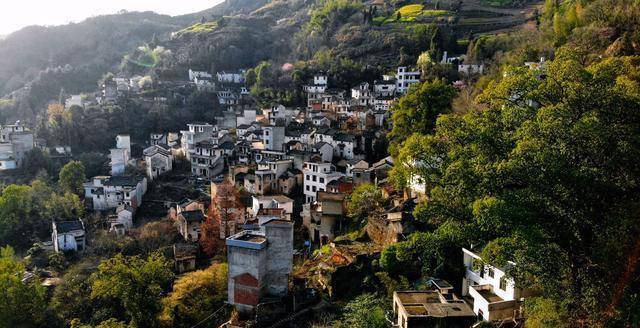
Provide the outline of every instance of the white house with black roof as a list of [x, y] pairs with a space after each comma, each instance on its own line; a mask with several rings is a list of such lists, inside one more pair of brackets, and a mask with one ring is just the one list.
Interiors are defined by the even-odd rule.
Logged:
[[182, 211], [177, 214], [177, 219], [178, 231], [183, 237], [186, 241], [196, 241], [200, 239], [201, 233], [201, 226], [205, 219], [204, 212], [200, 209], [196, 209], [194, 210], [186, 211]]
[[55, 252], [80, 251], [84, 251], [86, 248], [85, 226], [82, 220], [78, 219], [73, 221], [66, 221], [58, 222], [54, 221], [52, 224], [52, 240]]

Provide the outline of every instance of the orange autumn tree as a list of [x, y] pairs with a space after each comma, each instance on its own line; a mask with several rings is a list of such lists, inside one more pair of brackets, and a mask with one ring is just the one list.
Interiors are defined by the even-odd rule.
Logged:
[[238, 231], [238, 227], [243, 223], [244, 215], [244, 209], [240, 200], [240, 196], [234, 185], [230, 181], [226, 180], [220, 184], [211, 183], [211, 203], [207, 213], [207, 217], [201, 228], [202, 235], [200, 241], [202, 248], [207, 254], [212, 255], [220, 251], [224, 248], [224, 240]]

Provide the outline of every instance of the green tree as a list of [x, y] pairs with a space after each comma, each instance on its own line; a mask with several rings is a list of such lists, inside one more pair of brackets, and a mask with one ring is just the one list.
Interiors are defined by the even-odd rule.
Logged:
[[[396, 167], [411, 165], [416, 157], [427, 164], [410, 171], [425, 183], [427, 197], [415, 210], [415, 217], [436, 230], [412, 235], [408, 241], [397, 245], [396, 258], [404, 263], [420, 260], [423, 272], [429, 274], [449, 271], [462, 262], [451, 251], [463, 246], [486, 245], [481, 256], [490, 264], [505, 267], [510, 260], [518, 264], [508, 270], [518, 286], [538, 288], [544, 297], [571, 310], [569, 324], [589, 318], [592, 325], [601, 324], [616, 312], [607, 308], [620, 306], [620, 294], [629, 283], [627, 265], [635, 266], [636, 233], [640, 232], [640, 223], [637, 219], [640, 207], [640, 171], [636, 163], [640, 155], [640, 59], [632, 57], [594, 59], [580, 52], [559, 49], [555, 61], [547, 63], [544, 79], [529, 69], [508, 69], [500, 80], [489, 85], [479, 99], [487, 108], [462, 115], [442, 115], [431, 136], [411, 138], [405, 146], [410, 149], [396, 163]], [[409, 174], [397, 174], [406, 184]]]
[[365, 223], [369, 215], [370, 214], [381, 209], [384, 204], [384, 199], [381, 190], [373, 184], [362, 184], [354, 189], [348, 197], [347, 206], [347, 213], [350, 218], [361, 224]]
[[82, 162], [78, 161], [71, 161], [64, 166], [60, 171], [59, 176], [59, 182], [60, 188], [64, 191], [74, 193], [77, 195], [82, 195], [83, 191], [83, 184], [86, 179], [85, 172], [85, 168]]
[[32, 177], [37, 175], [39, 171], [44, 170], [47, 172], [52, 172], [52, 163], [51, 159], [48, 154], [44, 153], [40, 148], [35, 148], [27, 152], [26, 151], [23, 161], [29, 165], [23, 165], [23, 171], [28, 175]]
[[163, 308], [161, 320], [164, 325], [174, 327], [190, 327], [205, 319], [216, 309], [222, 306], [227, 299], [227, 263], [214, 264], [207, 269], [193, 272], [186, 274], [178, 279], [173, 286], [173, 290], [167, 297], [163, 299]]
[[400, 143], [414, 133], [428, 134], [432, 132], [435, 127], [435, 122], [439, 115], [447, 113], [451, 111], [451, 105], [456, 93], [455, 88], [443, 80], [434, 80], [412, 87], [404, 97], [400, 98], [396, 105], [393, 106], [392, 111], [393, 127], [388, 136], [390, 144], [390, 151], [392, 155], [397, 154]]
[[114, 299], [120, 302], [132, 324], [137, 327], [151, 327], [156, 325], [156, 319], [162, 307], [161, 298], [173, 279], [172, 264], [159, 253], [154, 253], [143, 259], [137, 256], [131, 257], [125, 257], [119, 254], [112, 258], [104, 261], [98, 266], [98, 270], [92, 277], [92, 286], [91, 297], [95, 299]]
[[336, 324], [336, 327], [365, 328], [385, 328], [389, 326], [386, 320], [385, 313], [385, 298], [372, 294], [364, 294], [357, 297], [345, 306], [342, 320]]
[[21, 280], [25, 271], [23, 265], [14, 259], [15, 254], [11, 247], [0, 248], [0, 288], [2, 291], [2, 297], [0, 297], [0, 326], [5, 327], [37, 327], [44, 319], [44, 313], [46, 306], [45, 290], [39, 283], [37, 278], [24, 283]]

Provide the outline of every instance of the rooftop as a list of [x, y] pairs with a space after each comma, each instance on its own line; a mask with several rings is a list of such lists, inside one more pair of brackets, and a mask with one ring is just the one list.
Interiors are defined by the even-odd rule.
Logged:
[[394, 292], [394, 296], [399, 302], [401, 307], [406, 311], [409, 316], [426, 317], [475, 317], [476, 315], [468, 304], [464, 301], [450, 294], [443, 294], [434, 290], [428, 290], [424, 291], [402, 291]]
[[102, 183], [106, 186], [127, 186], [134, 187], [143, 179], [142, 177], [130, 176], [111, 176], [113, 177], [109, 177]]
[[179, 214], [184, 217], [186, 221], [191, 222], [200, 222], [204, 220], [204, 214], [201, 210], [197, 209], [199, 210], [188, 211], [184, 211]]
[[76, 221], [71, 221], [55, 222], [56, 231], [59, 233], [65, 233], [73, 231], [77, 231], [84, 230], [84, 226], [81, 220], [74, 220]]
[[257, 231], [246, 230], [241, 232], [227, 238], [226, 241], [227, 246], [237, 247], [244, 248], [253, 249], [257, 250], [265, 248], [267, 240], [265, 236], [261, 233]]

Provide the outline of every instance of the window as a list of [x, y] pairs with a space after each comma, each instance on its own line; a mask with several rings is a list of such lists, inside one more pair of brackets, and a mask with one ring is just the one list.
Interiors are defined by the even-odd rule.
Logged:
[[506, 291], [507, 283], [506, 279], [504, 276], [500, 278], [500, 286], [499, 288], [504, 291]]
[[325, 181], [325, 179], [321, 177], [320, 179], [319, 177], [319, 182], [322, 183], [326, 182]]
[[313, 186], [312, 189], [313, 192], [316, 192], [317, 190], [316, 186]]
[[313, 182], [316, 182], [317, 181], [317, 177], [315, 176], [313, 176], [313, 180], [312, 178]]
[[310, 191], [310, 187], [308, 184], [306, 187], [307, 192], [308, 191]]
[[488, 275], [490, 278], [494, 278], [494, 269], [491, 267], [489, 267], [488, 270]]

